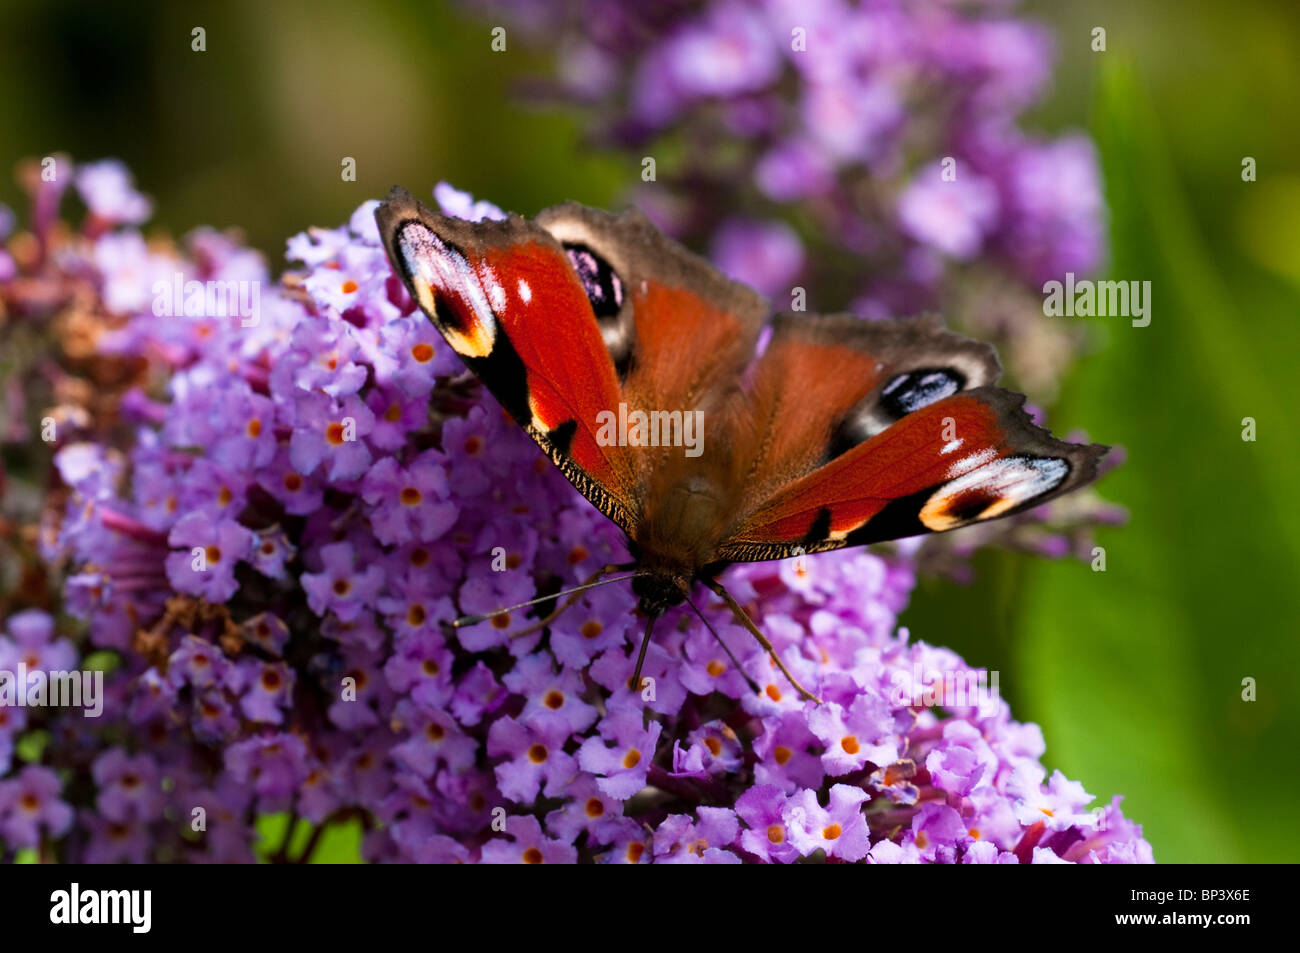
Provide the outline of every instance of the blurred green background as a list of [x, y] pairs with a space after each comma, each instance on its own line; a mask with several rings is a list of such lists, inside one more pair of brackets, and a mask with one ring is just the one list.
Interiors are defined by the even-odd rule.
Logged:
[[[1131, 511], [1128, 525], [1100, 531], [1108, 569], [997, 552], [980, 554], [974, 586], [924, 581], [903, 619], [916, 637], [953, 647], [973, 664], [996, 669], [1015, 716], [1043, 725], [1048, 761], [1103, 800], [1124, 793], [1126, 815], [1142, 823], [1159, 862], [1300, 860], [1300, 829], [1293, 825], [1300, 718], [1300, 536], [1299, 333], [1300, 300], [1300, 6], [1290, 0], [1036, 3], [1023, 12], [1055, 28], [1060, 52], [1053, 92], [1027, 123], [1042, 130], [1085, 127], [1099, 142], [1111, 212], [1111, 278], [1152, 281], [1153, 322], [1140, 330], [1116, 319], [1092, 319], [1094, 349], [1076, 367], [1051, 415], [1056, 431], [1084, 425], [1094, 439], [1127, 447], [1128, 463], [1101, 483], [1101, 493]], [[515, 94], [521, 75], [545, 69], [545, 58], [513, 43], [508, 56], [490, 52], [487, 22], [453, 6], [395, 2], [238, 3], [0, 3], [0, 170], [25, 157], [64, 151], [79, 159], [120, 156], [158, 206], [152, 225], [179, 234], [199, 225], [235, 226], [279, 268], [287, 236], [311, 224], [332, 226], [397, 182], [423, 194], [440, 178], [525, 214], [567, 198], [605, 207], [639, 175], [637, 162], [583, 148], [575, 116], [526, 108]], [[9, 176], [0, 177], [0, 200], [21, 211], [23, 199]], [[347, 835], [333, 838], [323, 857], [344, 858], [357, 847]], [[1107, 28], [1107, 52], [1089, 49], [1094, 26]], [[341, 182], [340, 162], [355, 157], [359, 181]], [[207, 51], [190, 51], [192, 27], [207, 29]], [[1257, 182], [1240, 179], [1245, 156], [1257, 160]], [[1241, 440], [1243, 417], [1257, 421], [1257, 442]], [[1257, 680], [1257, 701], [1241, 700], [1246, 677]]]

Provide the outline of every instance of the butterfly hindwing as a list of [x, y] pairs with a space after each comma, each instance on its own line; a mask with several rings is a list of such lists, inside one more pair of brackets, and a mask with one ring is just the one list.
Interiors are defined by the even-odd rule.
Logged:
[[1032, 423], [1022, 408], [1024, 396], [996, 388], [979, 386], [919, 407], [860, 444], [777, 491], [741, 520], [718, 549], [719, 561], [748, 561], [779, 558], [801, 551], [810, 553], [946, 530], [1019, 512], [1082, 485], [1095, 477], [1097, 464], [1108, 448], [1098, 445], [1078, 445], [1060, 441]]

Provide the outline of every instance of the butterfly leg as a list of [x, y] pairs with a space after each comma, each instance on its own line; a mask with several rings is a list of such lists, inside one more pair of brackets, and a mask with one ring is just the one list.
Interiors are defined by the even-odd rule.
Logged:
[[520, 630], [511, 634], [509, 638], [519, 638], [530, 634], [549, 624], [577, 601], [585, 590], [589, 588], [602, 577], [611, 573], [635, 568], [635, 562], [625, 564], [607, 564], [599, 569], [578, 586], [569, 592], [568, 597], [549, 614]]
[[746, 682], [751, 690], [756, 694], [761, 690], [755, 681], [744, 669], [729, 647], [716, 631], [696, 605], [688, 596], [687, 603], [724, 651], [735, 668]]
[[641, 672], [657, 615], [651, 613], [647, 618], [646, 629], [640, 647], [633, 675], [629, 681], [629, 686], [634, 692], [639, 691], [644, 687], [641, 680]]
[[821, 704], [821, 700], [804, 688], [786, 666], [771, 643], [726, 589], [718, 581], [705, 579], [704, 583], [709, 589], [724, 600], [731, 609], [738, 620], [758, 641], [790, 683], [803, 699]]

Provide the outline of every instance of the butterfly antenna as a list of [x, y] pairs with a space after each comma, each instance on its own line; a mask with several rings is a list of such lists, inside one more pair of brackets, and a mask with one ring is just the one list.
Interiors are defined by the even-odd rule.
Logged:
[[[548, 623], [574, 603], [581, 592], [603, 585], [633, 578], [634, 574], [601, 580], [600, 577], [613, 572], [635, 568], [635, 564], [608, 564], [591, 575], [588, 579], [578, 586], [552, 594], [538, 597], [512, 606], [504, 607], [488, 613], [463, 615], [449, 623], [454, 628], [460, 628], [478, 624], [503, 613], [507, 613], [568, 595], [569, 599], [547, 616], [524, 631], [530, 631]], [[516, 637], [525, 633], [522, 631], [511, 636]]]
[[651, 636], [654, 624], [659, 615], [653, 614], [648, 617], [645, 631], [639, 651], [634, 673], [629, 684], [633, 691], [639, 691], [641, 687], [641, 673]]
[[758, 641], [802, 698], [820, 704], [821, 700], [805, 689], [788, 669], [777, 653], [774, 647], [744, 610], [721, 584], [715, 580], [704, 580], [706, 586], [713, 592], [723, 598], [738, 620]]
[[756, 694], [761, 690], [757, 684], [743, 668], [728, 646], [693, 601], [688, 596], [686, 600], [688, 604], [725, 652], [737, 670], [748, 684], [751, 690]]

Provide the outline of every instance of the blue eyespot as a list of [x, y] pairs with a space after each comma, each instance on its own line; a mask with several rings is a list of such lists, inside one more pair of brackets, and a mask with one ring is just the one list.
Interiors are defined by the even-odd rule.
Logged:
[[965, 384], [965, 377], [951, 368], [919, 369], [898, 375], [888, 382], [881, 392], [881, 406], [896, 419], [959, 392]]
[[597, 318], [615, 317], [623, 306], [623, 292], [622, 281], [607, 261], [585, 245], [573, 243], [564, 246], [569, 259], [575, 270]]

